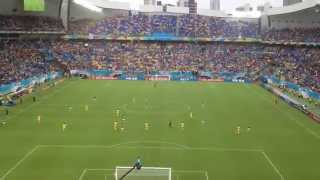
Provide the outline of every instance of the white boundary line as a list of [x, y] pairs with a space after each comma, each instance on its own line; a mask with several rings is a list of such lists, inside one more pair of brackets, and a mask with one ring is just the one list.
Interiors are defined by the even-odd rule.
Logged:
[[[175, 176], [177, 179], [175, 180], [179, 180], [179, 174], [187, 173], [195, 173], [204, 175], [205, 179], [205, 180], [209, 180], [208, 171], [202, 170], [172, 170], [172, 168], [156, 167], [144, 167], [141, 169], [156, 169], [165, 170], [169, 170], [169, 180], [171, 180], [172, 173], [174, 178]], [[117, 165], [115, 169], [92, 169], [86, 168], [82, 171], [81, 175], [78, 180], [83, 180], [83, 178], [87, 172], [92, 171], [113, 171], [116, 173], [113, 175], [117, 176], [117, 172], [116, 169], [126, 168], [127, 169], [131, 168], [133, 167], [118, 166]], [[106, 176], [111, 176], [114, 174], [103, 174], [106, 179]], [[177, 172], [178, 174], [176, 174]]]
[[[171, 180], [171, 168], [165, 167], [143, 167], [140, 169], [144, 170], [142, 169], [149, 170], [147, 169], [151, 170], [149, 169], [154, 170], [168, 170], [169, 175], [168, 173], [169, 180]], [[132, 165], [131, 167], [129, 166], [116, 166], [115, 171], [116, 176], [116, 180], [117, 180], [117, 173], [119, 169], [127, 169], [127, 170], [132, 168]]]
[[[282, 113], [286, 116], [292, 121], [296, 123], [295, 124], [299, 126], [305, 130], [311, 135], [315, 137], [315, 138], [320, 140], [320, 135], [311, 129], [307, 127], [299, 121], [295, 119], [292, 115], [287, 112], [283, 111], [277, 106], [275, 106], [272, 104], [274, 108], [278, 110], [278, 111]], [[254, 93], [269, 103], [273, 103], [269, 100], [271, 99], [265, 98], [267, 97], [260, 95], [262, 94], [257, 93], [254, 91], [253, 91]], [[274, 96], [273, 93], [272, 95]]]
[[[149, 170], [147, 169], [151, 170], [149, 169], [165, 170], [169, 170], [172, 168], [162, 167], [143, 167], [140, 169], [144, 170], [143, 169]], [[116, 166], [116, 169], [131, 169], [132, 167], [133, 166], [129, 167], [131, 166]]]
[[[32, 107], [40, 104], [44, 102], [45, 101], [37, 101], [33, 103], [24, 108], [23, 109], [16, 112], [15, 113], [14, 115], [9, 117], [10, 118], [4, 119], [7, 121], [11, 120], [11, 119], [19, 117], [20, 114], [23, 113]], [[68, 83], [70, 84], [65, 84], [65, 86], [61, 87], [60, 85], [59, 88], [52, 89], [55, 91], [53, 92], [52, 93], [48, 95], [43, 97], [42, 100], [45, 100], [49, 98], [50, 97], [52, 97], [63, 90], [64, 89], [65, 89], [70, 86], [71, 83], [74, 83], [72, 82]]]
[[307, 127], [299, 121], [294, 118], [296, 117], [294, 117], [290, 114], [286, 112], [283, 113], [288, 117], [289, 117], [289, 119], [293, 120], [296, 124], [302, 128], [304, 128], [309, 134], [314, 136], [315, 138], [320, 140], [320, 135], [311, 129]]
[[84, 176], [88, 170], [87, 168], [83, 170], [79, 178], [79, 180], [82, 180]]
[[279, 170], [275, 165], [267, 154], [263, 151], [261, 152], [264, 157], [270, 165], [279, 176], [281, 179], [282, 180], [286, 179], [284, 177]]
[[[119, 146], [127, 145], [132, 144], [146, 144], [150, 143], [149, 144], [153, 143], [158, 144], [162, 144], [173, 145], [179, 147], [178, 149], [189, 149], [190, 147], [188, 146], [175, 143], [168, 142], [164, 141], [131, 141], [127, 142], [110, 145], [38, 145], [41, 147], [52, 147], [69, 148], [115, 148]], [[161, 146], [144, 146], [142, 145], [138, 147], [155, 147], [159, 148]], [[127, 149], [134, 147], [134, 148], [138, 146], [126, 146]], [[173, 146], [172, 148], [174, 148]]]
[[260, 152], [264, 150], [262, 149], [257, 149], [241, 148], [228, 148], [212, 147], [191, 147], [186, 150], [192, 150], [207, 151], [205, 150], [210, 151], [218, 151], [227, 152], [225, 151], [234, 152]]
[[135, 144], [142, 143], [140, 144], [146, 143], [153, 144], [151, 143], [159, 144], [163, 144], [172, 145], [186, 149], [191, 147], [189, 147], [189, 146], [176, 143], [169, 142], [163, 141], [157, 141], [151, 140], [153, 141], [149, 140], [150, 141], [146, 140], [148, 141], [131, 141], [124, 143], [123, 143], [119, 145]]
[[205, 172], [206, 180], [209, 180], [208, 172], [206, 170]]
[[21, 159], [11, 168], [0, 178], [0, 180], [5, 180], [7, 176], [13, 172], [17, 167], [31, 155], [39, 148], [39, 146], [35, 146], [35, 147], [23, 156], [22, 159]]
[[195, 148], [191, 147], [187, 148], [171, 147], [151, 146], [123, 146], [121, 147], [122, 144], [117, 144], [115, 145], [108, 146], [100, 145], [39, 145], [39, 147], [44, 148], [101, 148], [110, 149], [114, 148], [121, 149], [154, 149], [173, 150], [177, 150], [196, 151], [204, 151], [231, 152], [261, 152], [265, 150], [261, 149], [256, 149], [228, 148], [219, 148], [211, 147]]
[[[148, 146], [144, 146], [120, 147], [119, 146], [127, 144], [131, 144], [134, 142], [130, 142], [126, 143], [121, 143], [107, 146], [103, 145], [38, 145], [36, 146], [31, 150], [11, 168], [0, 178], [0, 180], [5, 180], [6, 177], [10, 174], [23, 162], [37, 150], [37, 149], [42, 148], [113, 148], [134, 149], [145, 148], [149, 148]], [[219, 151], [226, 152], [230, 151], [235, 152], [257, 152], [261, 153], [274, 170], [281, 178], [281, 180], [284, 180], [284, 177], [268, 156], [263, 149], [245, 149], [233, 148], [235, 149], [229, 148], [209, 148], [211, 147], [205, 148], [194, 148], [182, 145], [180, 145], [180, 148], [176, 147], [177, 148], [166, 148], [159, 146], [151, 146], [151, 148], [165, 149], [176, 150], [190, 150], [188, 151], [196, 150], [200, 150]], [[112, 171], [115, 169], [88, 169], [86, 168], [82, 173], [82, 178], [80, 175], [79, 180], [83, 180], [82, 179], [84, 175], [87, 171], [98, 171], [105, 170]], [[199, 173], [205, 173], [207, 180], [209, 179], [207, 171], [196, 171]], [[177, 171], [173, 170], [173, 172], [178, 172], [180, 171], [178, 169]], [[181, 173], [183, 171], [181, 170], [180, 170]], [[151, 142], [153, 141], [148, 141]], [[189, 148], [184, 148], [187, 147]], [[192, 171], [187, 171], [190, 172]]]
[[87, 171], [114, 171], [116, 169], [87, 169]]
[[172, 170], [173, 173], [196, 173], [203, 174], [207, 171], [201, 170]]

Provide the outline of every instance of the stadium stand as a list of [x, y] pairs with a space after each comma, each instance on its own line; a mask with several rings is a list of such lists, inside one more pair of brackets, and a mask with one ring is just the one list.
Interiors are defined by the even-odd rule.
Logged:
[[0, 31], [64, 31], [64, 29], [61, 20], [56, 18], [40, 16], [18, 16], [0, 15]]
[[0, 41], [0, 84], [7, 84], [11, 82], [15, 82], [35, 76], [47, 73], [54, 70], [50, 63], [45, 59], [42, 53], [43, 50], [42, 47], [47, 47], [44, 42], [38, 41], [37, 42], [31, 41], [25, 41], [22, 40], [18, 41]]
[[278, 41], [289, 42], [287, 41], [296, 42], [320, 42], [320, 29], [318, 28], [297, 28], [293, 29], [283, 29], [279, 30], [273, 29], [266, 32], [262, 34], [263, 40], [270, 41]]
[[106, 35], [131, 35], [135, 36], [142, 35], [140, 36], [150, 35], [154, 33], [165, 33], [180, 37], [215, 37], [236, 38], [240, 37], [255, 38], [259, 38], [259, 23], [230, 20], [223, 18], [204, 16], [187, 14], [187, 15], [176, 16], [172, 15], [147, 15], [142, 13], [137, 15], [126, 15], [107, 17], [101, 20], [88, 20], [72, 21], [70, 24], [71, 29], [69, 30], [74, 34], [83, 34]]
[[[320, 161], [319, 126], [306, 121], [307, 116], [320, 124], [320, 27], [319, 14], [320, 0], [311, 0], [268, 12], [260, 18], [235, 18], [219, 12], [188, 14], [189, 8], [164, 5], [138, 11], [125, 9], [121, 4], [114, 1], [88, 0], [83, 2], [99, 4], [90, 8], [81, 7], [81, 1], [71, 0], [39, 0], [46, 5], [42, 12], [26, 12], [21, 0], [8, 0], [0, 8], [0, 133], [3, 137], [0, 158], [0, 180], [15, 179], [106, 179], [110, 180], [151, 179], [181, 180], [244, 179], [248, 180], [293, 179], [319, 179], [320, 172], [314, 165]], [[180, 83], [168, 81], [185, 81]], [[114, 8], [106, 7], [112, 4]], [[210, 16], [203, 14], [217, 14]]]
[[[260, 24], [256, 21], [237, 20], [229, 18], [184, 14], [161, 14], [131, 13], [127, 12], [96, 19], [91, 18], [83, 19], [77, 19], [70, 21], [68, 34], [75, 35], [98, 35], [115, 37], [110, 41], [103, 42], [96, 40], [65, 40], [19, 40], [1, 41], [1, 50], [0, 55], [1, 71], [0, 78], [2, 84], [18, 81], [36, 75], [49, 72], [54, 69], [52, 64], [59, 62], [71, 70], [78, 69], [101, 69], [113, 71], [141, 72], [148, 74], [159, 71], [205, 72], [242, 74], [244, 78], [252, 81], [265, 74], [273, 74], [285, 80], [296, 83], [304, 87], [308, 87], [315, 91], [320, 92], [319, 62], [318, 61], [319, 53], [317, 47], [286, 46], [287, 41], [302, 42], [319, 42], [319, 35], [318, 28], [274, 29], [269, 29], [260, 34]], [[9, 31], [59, 31], [64, 28], [60, 19], [47, 16], [18, 16], [0, 15], [1, 30]], [[128, 37], [132, 36], [145, 37], [151, 36], [155, 34], [162, 34], [176, 37], [199, 38], [226, 38], [232, 41], [228, 43], [222, 41], [216, 42], [207, 41], [201, 42], [165, 42], [130, 41], [122, 42], [116, 40], [118, 36]], [[232, 39], [241, 39], [250, 38], [256, 39], [255, 43], [241, 43], [233, 42]], [[276, 46], [259, 42], [261, 36], [263, 40], [284, 43]]]
[[125, 71], [133, 73], [142, 72], [146, 74], [159, 71], [208, 71], [218, 73], [228, 73], [239, 74], [244, 73], [247, 79], [254, 80], [266, 66], [271, 67], [269, 73], [276, 73], [286, 80], [293, 82], [320, 92], [320, 81], [318, 61], [319, 53], [318, 48], [295, 48], [283, 46], [257, 45], [258, 44], [218, 43], [213, 44], [203, 43], [171, 43], [149, 42], [112, 42], [90, 41], [78, 41], [74, 42], [64, 41], [8, 41], [2, 43], [2, 50], [0, 54], [1, 62], [1, 82], [2, 84], [19, 80], [52, 70], [50, 59], [55, 59], [64, 64], [71, 70], [100, 69], [115, 71]]

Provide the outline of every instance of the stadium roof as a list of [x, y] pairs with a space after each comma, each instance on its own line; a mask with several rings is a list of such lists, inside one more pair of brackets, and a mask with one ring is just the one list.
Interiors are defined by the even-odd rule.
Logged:
[[266, 12], [265, 15], [271, 16], [273, 15], [277, 15], [293, 13], [300, 11], [305, 11], [303, 10], [311, 9], [313, 13], [318, 13], [320, 9], [320, 0], [306, 0], [308, 1], [303, 1], [303, 2], [292, 5], [279, 8], [273, 8]]

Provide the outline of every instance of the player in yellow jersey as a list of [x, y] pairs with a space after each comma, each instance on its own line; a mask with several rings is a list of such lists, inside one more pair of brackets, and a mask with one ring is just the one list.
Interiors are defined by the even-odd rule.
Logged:
[[237, 126], [236, 129], [235, 133], [236, 135], [240, 135], [241, 131], [241, 127], [239, 126]]
[[144, 123], [145, 130], [148, 131], [150, 126], [149, 127], [149, 123]]
[[118, 108], [116, 111], [116, 116], [119, 117], [120, 115], [120, 110]]
[[113, 125], [114, 130], [117, 131], [118, 129], [118, 122], [116, 120]]
[[62, 125], [62, 131], [64, 132], [65, 131], [67, 127], [67, 123], [65, 122], [63, 122]]
[[39, 114], [37, 118], [38, 124], [42, 123], [41, 122], [41, 116]]
[[186, 123], [182, 122], [180, 124], [181, 129], [183, 130], [185, 128], [185, 124]]

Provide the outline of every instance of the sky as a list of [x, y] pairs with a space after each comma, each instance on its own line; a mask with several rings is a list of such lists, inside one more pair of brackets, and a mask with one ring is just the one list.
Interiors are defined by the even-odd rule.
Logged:
[[[237, 7], [243, 5], [247, 3], [250, 3], [254, 8], [265, 3], [265, 2], [269, 2], [271, 3], [273, 7], [281, 7], [283, 3], [283, 0], [220, 0], [222, 10], [227, 12], [231, 12]], [[132, 8], [137, 9], [138, 9], [139, 6], [143, 4], [143, 0], [110, 0], [110, 1], [129, 2], [130, 2]], [[204, 9], [209, 9], [210, 6], [209, 5], [210, 0], [196, 0], [198, 4], [199, 8]], [[165, 3], [176, 4], [177, 0], [160, 0], [163, 2], [161, 3]]]

